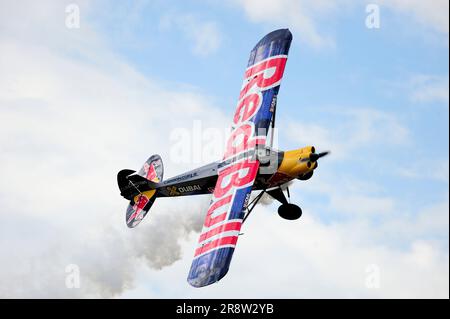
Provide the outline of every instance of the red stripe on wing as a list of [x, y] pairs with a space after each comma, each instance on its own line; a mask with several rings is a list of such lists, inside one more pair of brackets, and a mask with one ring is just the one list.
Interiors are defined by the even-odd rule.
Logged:
[[205, 233], [201, 234], [201, 235], [199, 239], [199, 243], [203, 242], [203, 241], [216, 235], [227, 231], [239, 231], [241, 227], [242, 223], [241, 221], [237, 222], [232, 222], [224, 224], [209, 231]]
[[225, 237], [214, 240], [197, 249], [196, 249], [194, 258], [213, 249], [217, 247], [229, 245], [236, 245], [238, 238], [238, 236], [228, 236], [230, 237]]

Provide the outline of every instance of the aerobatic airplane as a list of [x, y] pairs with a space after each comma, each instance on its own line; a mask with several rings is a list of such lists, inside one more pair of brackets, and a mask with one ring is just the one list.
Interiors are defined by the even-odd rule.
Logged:
[[[120, 171], [117, 176], [118, 184], [122, 196], [130, 201], [126, 213], [126, 222], [129, 228], [136, 227], [144, 218], [153, 204], [156, 198], [205, 194], [212, 194], [212, 196], [197, 246], [194, 253], [194, 257], [187, 281], [194, 287], [202, 287], [218, 281], [227, 274], [242, 225], [262, 196], [266, 193], [281, 203], [277, 213], [283, 218], [290, 220], [298, 219], [302, 213], [300, 207], [291, 203], [287, 183], [295, 179], [304, 180], [311, 178], [317, 166], [317, 160], [329, 152], [316, 153], [315, 148], [310, 146], [288, 151], [276, 151], [272, 147], [277, 98], [293, 34], [287, 29], [281, 29], [269, 33], [259, 41], [251, 52], [234, 116], [232, 120], [231, 133], [227, 141], [225, 154], [221, 160], [163, 181], [163, 163], [160, 155], [154, 155], [149, 158], [139, 172], [127, 169]], [[258, 195], [250, 201], [251, 191], [259, 191]], [[272, 138], [267, 138], [270, 129]], [[285, 188], [288, 199], [284, 195]]]

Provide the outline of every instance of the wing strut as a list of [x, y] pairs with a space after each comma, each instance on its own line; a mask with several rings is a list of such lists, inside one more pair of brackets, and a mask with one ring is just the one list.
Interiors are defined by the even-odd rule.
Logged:
[[241, 223], [244, 223], [251, 213], [256, 205], [262, 197], [266, 191], [264, 190], [263, 190], [248, 204], [246, 208], [247, 212], [243, 219], [243, 222]]
[[276, 111], [276, 102], [274, 106], [273, 114], [271, 122], [271, 131], [270, 144], [269, 148], [271, 149], [273, 148], [274, 134], [275, 127]]

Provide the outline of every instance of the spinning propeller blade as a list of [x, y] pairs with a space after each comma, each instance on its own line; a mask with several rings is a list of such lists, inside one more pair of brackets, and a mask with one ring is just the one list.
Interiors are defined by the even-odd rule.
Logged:
[[320, 158], [325, 156], [331, 153], [329, 152], [331, 151], [324, 151], [326, 152], [316, 153], [312, 153], [309, 158], [311, 160], [309, 161], [315, 162]]

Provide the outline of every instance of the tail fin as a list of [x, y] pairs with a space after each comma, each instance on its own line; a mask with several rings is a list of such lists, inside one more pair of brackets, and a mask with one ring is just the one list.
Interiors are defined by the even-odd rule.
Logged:
[[126, 222], [129, 228], [136, 227], [146, 215], [153, 204], [155, 199], [157, 184], [163, 180], [163, 166], [161, 157], [158, 155], [153, 155], [146, 161], [140, 171], [135, 175], [136, 171], [128, 169], [121, 170], [117, 176], [118, 185], [121, 192], [121, 195], [130, 201], [126, 213]]
[[163, 168], [163, 164], [162, 160], [160, 156], [155, 154], [156, 155], [153, 155], [145, 162], [143, 166], [138, 173], [138, 175], [142, 176], [153, 182], [157, 183], [162, 182], [163, 178], [164, 169]]

